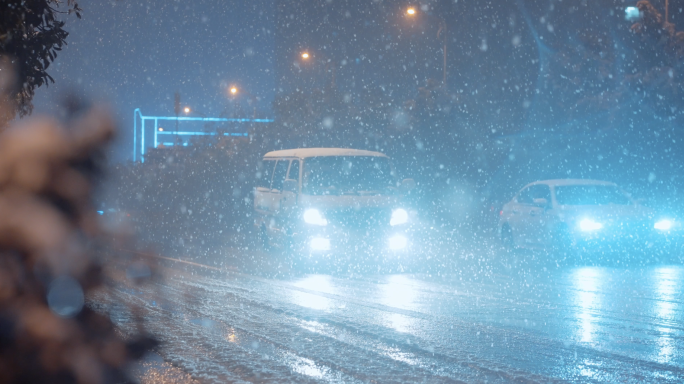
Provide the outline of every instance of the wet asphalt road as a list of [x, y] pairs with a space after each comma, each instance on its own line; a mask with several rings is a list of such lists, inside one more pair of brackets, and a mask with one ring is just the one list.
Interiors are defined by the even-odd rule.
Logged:
[[[162, 279], [144, 286], [136, 286], [121, 270], [113, 270], [114, 288], [91, 298], [90, 305], [108, 313], [124, 332], [134, 329], [132, 305], [138, 307], [147, 328], [164, 343], [157, 352], [169, 366], [200, 382], [293, 382], [425, 382], [429, 383], [470, 382], [684, 382], [684, 268], [677, 264], [646, 263], [630, 267], [566, 265], [545, 261], [510, 262], [511, 256], [496, 250], [479, 254], [445, 254], [433, 267], [412, 273], [282, 273], [267, 256], [241, 251], [225, 251], [224, 256], [185, 256], [159, 258]], [[165, 377], [163, 371], [146, 382], [183, 382]], [[517, 261], [534, 257], [523, 254], [514, 256]], [[236, 267], [236, 261], [246, 259], [252, 262]]]

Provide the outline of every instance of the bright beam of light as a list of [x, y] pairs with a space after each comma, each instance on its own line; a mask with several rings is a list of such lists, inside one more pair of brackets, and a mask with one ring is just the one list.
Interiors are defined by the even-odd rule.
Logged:
[[407, 241], [406, 237], [405, 237], [401, 235], [395, 235], [389, 239], [389, 249], [395, 251], [401, 250], [406, 248], [407, 246], [408, 241]]
[[408, 214], [406, 210], [400, 208], [393, 211], [391, 216], [390, 225], [393, 226], [404, 224], [409, 221], [408, 220]]
[[589, 231], [595, 231], [600, 229], [604, 226], [600, 223], [590, 219], [583, 219], [580, 223], [579, 225], [581, 230], [586, 232]]
[[659, 221], [654, 224], [654, 228], [658, 230], [664, 231], [668, 231], [672, 228], [673, 224], [671, 220], [664, 219]]
[[325, 238], [316, 237], [316, 238], [311, 239], [310, 244], [311, 249], [315, 251], [325, 251], [330, 250], [331, 246], [330, 245], [330, 240]]

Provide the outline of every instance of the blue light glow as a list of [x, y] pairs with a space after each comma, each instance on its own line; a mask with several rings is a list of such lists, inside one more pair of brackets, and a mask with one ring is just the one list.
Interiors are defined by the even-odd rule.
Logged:
[[602, 224], [591, 219], [583, 219], [579, 224], [579, 226], [581, 230], [586, 232], [599, 230], [603, 228], [603, 224]]
[[638, 8], [633, 6], [632, 6], [625, 8], [625, 19], [628, 21], [633, 21], [637, 20], [641, 18], [641, 16], [640, 12]]
[[390, 225], [393, 226], [404, 224], [408, 222], [408, 212], [405, 210], [400, 208], [393, 211], [391, 216]]
[[325, 226], [328, 224], [327, 220], [323, 216], [317, 209], [307, 209], [304, 213], [303, 218], [306, 223], [314, 225]]
[[[159, 121], [184, 121], [207, 122], [225, 122], [248, 123], [270, 123], [274, 121], [273, 119], [228, 118], [206, 117], [191, 117], [169, 116], [143, 116], [139, 108], [135, 108], [134, 114], [133, 162], [136, 161], [138, 152], [137, 147], [138, 132], [137, 125], [138, 115], [141, 121], [140, 138], [140, 156], [141, 162], [144, 162], [145, 146], [145, 124], [146, 120], [154, 120], [154, 148], [157, 148], [159, 144], [157, 136], [162, 134], [173, 135], [202, 136], [209, 135], [213, 136], [218, 134], [214, 132], [192, 131], [175, 132], [171, 131], [159, 131]], [[223, 136], [248, 137], [248, 133], [244, 132], [225, 132]], [[187, 143], [183, 143], [183, 146], [187, 146]], [[168, 146], [166, 142], [162, 145]]]
[[330, 240], [325, 238], [316, 237], [316, 238], [311, 239], [310, 244], [311, 249], [315, 251], [325, 251], [330, 250]]
[[673, 224], [672, 220], [664, 219], [659, 221], [654, 224], [654, 228], [658, 230], [664, 231], [668, 231], [672, 228]]
[[389, 249], [395, 251], [401, 250], [406, 248], [408, 244], [408, 241], [405, 236], [401, 235], [396, 235], [392, 237], [388, 240]]

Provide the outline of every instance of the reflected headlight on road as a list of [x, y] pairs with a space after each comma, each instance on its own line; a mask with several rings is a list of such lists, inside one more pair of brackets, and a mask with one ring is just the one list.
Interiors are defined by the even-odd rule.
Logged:
[[404, 209], [400, 208], [393, 211], [391, 216], [390, 225], [393, 226], [404, 224], [408, 222], [408, 212]]
[[662, 231], [669, 231], [673, 226], [673, 221], [668, 219], [664, 219], [657, 221], [654, 225], [654, 229], [656, 229]]
[[330, 250], [331, 246], [330, 245], [330, 240], [326, 238], [316, 237], [317, 238], [312, 238], [310, 241], [310, 246], [311, 250], [318, 251], [325, 251]]
[[579, 226], [580, 230], [586, 232], [599, 230], [603, 228], [603, 224], [602, 224], [591, 219], [586, 218], [582, 220], [581, 220], [579, 224]]
[[307, 209], [304, 213], [303, 218], [306, 223], [314, 225], [325, 226], [329, 223], [323, 216], [319, 210], [315, 209]]
[[394, 251], [401, 250], [406, 248], [408, 244], [408, 241], [405, 236], [401, 235], [396, 235], [389, 238], [388, 243], [389, 249]]

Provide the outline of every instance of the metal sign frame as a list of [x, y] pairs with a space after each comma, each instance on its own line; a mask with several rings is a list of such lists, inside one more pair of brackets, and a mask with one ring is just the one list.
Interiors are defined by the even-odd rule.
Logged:
[[[137, 146], [138, 134], [137, 117], [139, 116], [141, 121], [140, 138], [140, 160], [144, 163], [145, 147], [145, 124], [146, 120], [154, 120], [154, 134], [153, 147], [156, 148], [160, 144], [158, 135], [195, 136], [214, 136], [219, 134], [215, 132], [193, 131], [159, 131], [159, 121], [190, 121], [213, 122], [261, 123], [270, 123], [275, 120], [271, 119], [226, 118], [209, 117], [165, 116], [146, 116], [141, 113], [140, 108], [135, 108], [134, 114], [133, 162], [136, 162], [138, 153]], [[245, 137], [249, 136], [247, 132], [227, 132], [222, 134], [226, 136]], [[163, 145], [175, 145], [171, 142], [162, 142]]]

